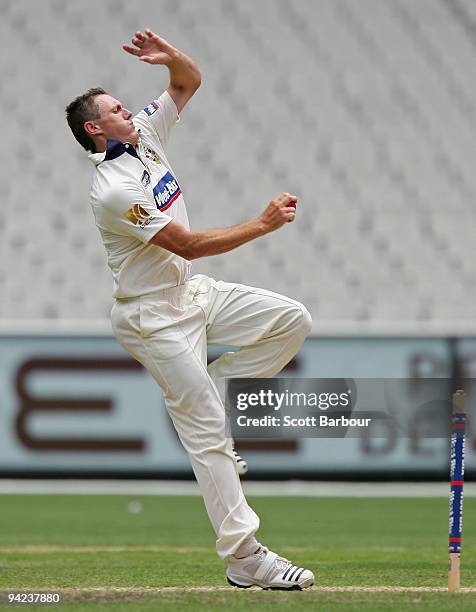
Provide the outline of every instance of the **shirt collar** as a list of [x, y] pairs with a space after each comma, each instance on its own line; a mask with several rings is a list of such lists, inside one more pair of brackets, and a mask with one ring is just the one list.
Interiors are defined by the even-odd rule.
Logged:
[[105, 152], [95, 153], [90, 153], [89, 158], [96, 166], [105, 161], [110, 161], [115, 159], [126, 153], [126, 152], [134, 157], [139, 158], [134, 146], [129, 143], [125, 143], [115, 140], [108, 140]]

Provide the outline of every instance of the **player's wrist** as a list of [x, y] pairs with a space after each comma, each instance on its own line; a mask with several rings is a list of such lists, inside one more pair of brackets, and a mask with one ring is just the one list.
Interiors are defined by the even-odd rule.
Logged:
[[169, 58], [166, 63], [167, 67], [170, 69], [183, 65], [186, 56], [181, 52], [177, 49], [171, 46], [167, 51]]
[[258, 236], [262, 236], [272, 231], [272, 228], [260, 217], [256, 219], [255, 220], [255, 226], [258, 233]]

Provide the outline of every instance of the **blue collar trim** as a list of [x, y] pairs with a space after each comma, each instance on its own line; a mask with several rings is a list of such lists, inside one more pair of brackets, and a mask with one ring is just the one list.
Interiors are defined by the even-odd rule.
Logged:
[[123, 154], [127, 152], [134, 157], [138, 158], [138, 156], [134, 146], [129, 143], [123, 143], [119, 141], [115, 140], [108, 140], [107, 143], [106, 153], [104, 161], [108, 161], [113, 160], [119, 157]]

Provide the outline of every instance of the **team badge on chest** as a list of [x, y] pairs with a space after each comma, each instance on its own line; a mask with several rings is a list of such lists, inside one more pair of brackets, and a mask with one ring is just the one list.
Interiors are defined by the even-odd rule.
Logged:
[[151, 160], [158, 165], [162, 163], [160, 156], [151, 148], [147, 146], [145, 148], [144, 146], [145, 155], [147, 158]]

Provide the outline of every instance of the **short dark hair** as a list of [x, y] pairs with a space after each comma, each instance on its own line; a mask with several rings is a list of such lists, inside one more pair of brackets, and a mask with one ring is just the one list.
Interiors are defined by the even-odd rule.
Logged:
[[84, 129], [84, 122], [91, 120], [96, 120], [100, 118], [100, 113], [99, 108], [95, 100], [96, 96], [108, 93], [103, 89], [98, 87], [89, 89], [87, 92], [75, 98], [66, 108], [66, 118], [69, 126], [75, 138], [87, 151], [96, 152], [96, 148], [94, 142]]

